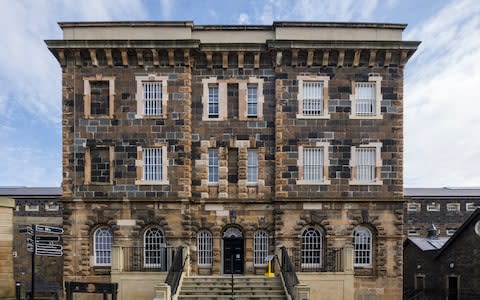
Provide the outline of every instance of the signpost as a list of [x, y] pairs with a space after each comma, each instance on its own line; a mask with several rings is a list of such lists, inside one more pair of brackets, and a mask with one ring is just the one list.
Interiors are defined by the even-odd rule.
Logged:
[[[31, 299], [34, 300], [35, 294], [35, 256], [44, 256], [57, 257], [63, 255], [63, 246], [55, 243], [60, 242], [60, 237], [64, 232], [63, 228], [43, 225], [39, 225], [33, 224], [33, 225], [24, 227], [19, 229], [19, 232], [27, 235], [26, 240], [27, 247], [27, 251], [32, 253], [32, 258], [31, 263], [32, 263], [31, 286]], [[37, 236], [37, 233], [49, 234], [51, 235], [45, 235]]]

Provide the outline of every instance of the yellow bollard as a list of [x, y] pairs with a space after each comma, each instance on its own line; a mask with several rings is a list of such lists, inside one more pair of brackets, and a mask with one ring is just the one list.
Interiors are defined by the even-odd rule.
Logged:
[[272, 273], [271, 262], [272, 264], [273, 259], [269, 259], [267, 263], [267, 272], [265, 274], [266, 277], [270, 278], [275, 277], [275, 273]]

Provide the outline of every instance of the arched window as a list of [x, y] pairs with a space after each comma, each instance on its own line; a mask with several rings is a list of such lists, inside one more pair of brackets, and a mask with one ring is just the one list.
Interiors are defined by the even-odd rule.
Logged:
[[95, 265], [100, 266], [111, 266], [112, 239], [113, 239], [111, 231], [108, 227], [100, 227], [95, 230], [93, 240], [94, 255], [94, 259]]
[[204, 231], [200, 231], [197, 235], [197, 261], [199, 266], [211, 266], [212, 264], [212, 236], [210, 232], [208, 231], [202, 230]]
[[354, 266], [359, 267], [372, 267], [372, 235], [371, 231], [367, 228], [363, 227], [357, 227], [354, 232]]
[[151, 227], [146, 230], [144, 234], [144, 263], [145, 267], [152, 268], [162, 268], [162, 265], [165, 261], [165, 248], [166, 250], [163, 232], [159, 228], [155, 227]]
[[301, 265], [302, 269], [316, 269], [321, 268], [322, 264], [322, 254], [323, 250], [322, 239], [322, 233], [318, 230], [312, 227], [308, 227], [302, 234], [301, 257]]
[[261, 231], [256, 231], [254, 234], [254, 265], [257, 266], [265, 266], [266, 264], [265, 258], [268, 256], [268, 235], [266, 231], [260, 230]]

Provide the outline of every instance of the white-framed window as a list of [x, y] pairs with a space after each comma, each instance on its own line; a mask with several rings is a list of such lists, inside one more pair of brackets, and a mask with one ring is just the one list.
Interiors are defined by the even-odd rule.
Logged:
[[446, 230], [446, 234], [447, 236], [451, 236], [456, 232], [456, 228], [447, 228]]
[[381, 110], [381, 103], [382, 99], [381, 88], [381, 84], [382, 76], [374, 76], [370, 75], [367, 82], [352, 82], [352, 88], [353, 92], [350, 96], [351, 104], [351, 111], [350, 118], [353, 119], [382, 119]]
[[407, 234], [409, 236], [419, 236], [419, 232], [418, 229], [414, 228], [410, 228], [412, 229], [408, 229]]
[[418, 212], [421, 210], [421, 206], [420, 203], [407, 203], [407, 211], [412, 212]]
[[208, 87], [208, 117], [211, 118], [219, 118], [219, 89], [218, 84], [210, 84]]
[[165, 241], [163, 232], [157, 227], [150, 227], [145, 231], [144, 236], [144, 266], [148, 268], [161, 268], [162, 264], [165, 260]]
[[299, 90], [297, 95], [298, 107], [298, 111], [297, 118], [329, 118], [328, 107], [328, 82], [330, 78], [327, 76], [297, 76]]
[[368, 228], [364, 227], [357, 227], [354, 232], [354, 266], [359, 267], [372, 267], [372, 233]]
[[39, 206], [40, 208], [39, 204], [29, 204], [25, 205], [25, 211], [31, 211], [36, 212], [34, 211], [39, 211]]
[[379, 185], [384, 184], [380, 178], [380, 171], [382, 164], [381, 155], [381, 151], [382, 143], [370, 143], [369, 144], [361, 145], [357, 147], [352, 147], [351, 158], [350, 164], [352, 171], [352, 179], [349, 183], [352, 185]]
[[168, 95], [167, 88], [168, 76], [159, 76], [154, 74], [150, 74], [145, 76], [135, 76], [137, 90], [135, 95], [137, 103], [137, 111], [136, 118], [153, 118], [166, 117], [167, 111]]
[[268, 233], [263, 230], [259, 230], [254, 233], [254, 266], [265, 266], [267, 263], [265, 259], [268, 255], [269, 247], [268, 248], [269, 244]]
[[212, 236], [210, 232], [205, 230], [203, 230], [197, 233], [197, 262], [199, 266], [208, 267], [212, 266]]
[[146, 148], [139, 146], [137, 149], [137, 156], [136, 167], [138, 168], [137, 173], [137, 180], [134, 182], [138, 185], [164, 185], [169, 183], [167, 173], [168, 169], [167, 150], [167, 146], [160, 146], [156, 147]]
[[218, 150], [216, 149], [209, 149], [208, 152], [208, 183], [214, 184], [218, 183], [219, 179], [219, 161]]
[[447, 211], [460, 211], [460, 203], [447, 203], [447, 207], [446, 205]]
[[433, 202], [428, 204], [427, 205], [427, 211], [436, 212], [440, 211], [440, 203], [437, 203]]
[[329, 184], [330, 182], [328, 179], [328, 168], [329, 164], [328, 151], [329, 144], [326, 142], [318, 142], [315, 147], [303, 146], [298, 146], [298, 154], [299, 156], [297, 164], [298, 164], [299, 180], [297, 180], [297, 184]]
[[247, 88], [247, 116], [250, 117], [256, 117], [258, 113], [258, 89], [257, 85], [248, 85]]
[[48, 211], [58, 211], [59, 209], [59, 204], [55, 202], [47, 202], [49, 203], [45, 203], [45, 210]]
[[248, 151], [247, 166], [247, 182], [250, 184], [256, 184], [258, 180], [258, 153], [256, 149], [249, 149]]
[[94, 264], [97, 266], [111, 266], [112, 244], [113, 236], [111, 230], [107, 227], [100, 227], [95, 230], [93, 238], [94, 258]]
[[476, 211], [474, 210], [478, 207], [474, 204], [476, 203], [466, 203], [466, 211]]
[[323, 240], [323, 236], [321, 232], [317, 229], [312, 227], [308, 227], [303, 231], [301, 239], [301, 265], [302, 269], [316, 269], [322, 266]]

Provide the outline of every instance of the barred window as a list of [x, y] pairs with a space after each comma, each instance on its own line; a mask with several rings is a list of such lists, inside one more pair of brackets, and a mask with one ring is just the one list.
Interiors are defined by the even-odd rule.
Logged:
[[218, 152], [218, 150], [214, 149], [209, 149], [208, 154], [208, 182], [211, 183], [218, 183], [219, 177], [218, 173], [219, 169]]
[[199, 266], [211, 266], [212, 264], [212, 236], [210, 232], [206, 231], [200, 231], [197, 235], [197, 261]]
[[162, 268], [162, 263], [165, 259], [165, 251], [161, 251], [165, 248], [165, 242], [163, 232], [159, 228], [155, 227], [151, 227], [146, 230], [144, 234], [144, 266], [151, 268]]
[[250, 149], [252, 150], [248, 150], [247, 174], [247, 179], [248, 183], [257, 183], [258, 179], [258, 154], [257, 150], [256, 150]]
[[163, 163], [162, 148], [143, 148], [143, 180], [148, 181], [163, 181]]
[[364, 227], [358, 227], [354, 232], [354, 266], [361, 267], [368, 267], [372, 265], [372, 234], [370, 230]]
[[94, 259], [95, 265], [100, 266], [111, 266], [112, 241], [113, 237], [111, 232], [108, 227], [101, 227], [96, 229], [94, 233], [94, 239], [93, 237], [94, 245]]
[[268, 235], [266, 231], [260, 230], [261, 231], [256, 231], [254, 234], [254, 265], [257, 266], [264, 266], [268, 263], [264, 260], [268, 255], [268, 243], [269, 245], [268, 239]]
[[302, 269], [311, 269], [320, 268], [322, 265], [322, 254], [323, 250], [322, 235], [320, 231], [314, 228], [310, 227], [305, 230], [302, 235], [301, 252], [301, 265]]
[[319, 116], [323, 115], [323, 82], [319, 81], [303, 81], [303, 116]]
[[356, 82], [355, 85], [355, 96], [356, 114], [360, 116], [370, 116], [376, 114], [376, 82]]
[[258, 90], [257, 86], [248, 86], [247, 90], [247, 116], [252, 117], [253, 117], [257, 116], [258, 110], [258, 99], [257, 94]]
[[211, 118], [218, 118], [219, 116], [219, 92], [218, 85], [209, 85], [208, 88], [208, 117]]
[[144, 115], [151, 116], [162, 115], [162, 81], [142, 81], [143, 95], [143, 100], [144, 110], [143, 108]]
[[324, 163], [324, 153], [323, 148], [303, 148], [303, 177], [305, 181], [319, 182], [323, 181], [324, 173], [323, 175]]
[[375, 170], [376, 168], [376, 148], [356, 148], [356, 180], [363, 182], [374, 182], [376, 178]]

